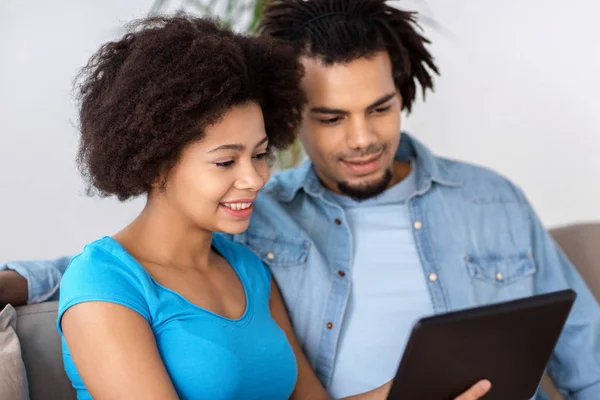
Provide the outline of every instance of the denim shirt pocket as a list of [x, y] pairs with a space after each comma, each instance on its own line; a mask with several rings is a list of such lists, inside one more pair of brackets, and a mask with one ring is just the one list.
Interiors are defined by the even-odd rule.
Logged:
[[284, 268], [296, 266], [300, 264], [304, 264], [307, 260], [310, 246], [310, 241], [299, 238], [293, 238], [277, 236], [277, 237], [265, 234], [258, 234], [254, 232], [247, 234], [247, 240], [246, 245], [256, 254], [260, 257], [265, 264], [272, 268]]
[[523, 252], [510, 255], [489, 254], [484, 256], [470, 255], [465, 258], [465, 262], [472, 280], [473, 290], [479, 304], [501, 301], [522, 297], [526, 297], [533, 294], [533, 290], [534, 276], [537, 270], [536, 265], [531, 253], [527, 252]]

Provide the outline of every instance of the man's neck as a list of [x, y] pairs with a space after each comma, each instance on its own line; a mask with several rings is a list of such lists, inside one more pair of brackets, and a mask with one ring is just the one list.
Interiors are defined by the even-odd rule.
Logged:
[[392, 167], [393, 177], [389, 187], [391, 187], [399, 183], [408, 177], [411, 172], [412, 168], [411, 163], [406, 161], [394, 161], [393, 168]]

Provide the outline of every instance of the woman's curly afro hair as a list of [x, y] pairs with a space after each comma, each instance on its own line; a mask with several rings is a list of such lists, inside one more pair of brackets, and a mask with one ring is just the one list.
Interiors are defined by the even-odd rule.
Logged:
[[254, 101], [262, 107], [270, 146], [282, 149], [292, 142], [301, 120], [305, 100], [299, 86], [303, 71], [292, 51], [280, 43], [268, 38], [252, 38], [234, 33], [212, 20], [179, 14], [171, 17], [153, 17], [134, 22], [120, 40], [104, 44], [81, 71], [76, 81], [76, 91], [80, 106], [80, 124], [81, 136], [77, 162], [89, 185], [89, 192], [105, 196], [115, 195], [122, 201], [149, 192], [154, 184], [177, 163], [183, 147], [202, 138], [206, 127], [216, 122], [232, 107]]

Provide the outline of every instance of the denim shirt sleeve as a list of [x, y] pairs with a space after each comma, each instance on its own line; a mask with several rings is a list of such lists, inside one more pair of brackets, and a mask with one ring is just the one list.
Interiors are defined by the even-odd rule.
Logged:
[[571, 288], [577, 293], [577, 298], [548, 366], [548, 371], [559, 389], [568, 399], [581, 400], [600, 399], [600, 306], [591, 292], [575, 268], [542, 225], [534, 211], [529, 205], [532, 227], [531, 231], [534, 257], [538, 266], [535, 283], [537, 294]]
[[59, 284], [67, 266], [71, 260], [71, 256], [67, 256], [52, 260], [37, 260], [19, 261], [0, 263], [0, 270], [14, 270], [28, 280], [28, 304], [39, 303], [45, 301], [53, 301], [58, 300], [59, 290]]

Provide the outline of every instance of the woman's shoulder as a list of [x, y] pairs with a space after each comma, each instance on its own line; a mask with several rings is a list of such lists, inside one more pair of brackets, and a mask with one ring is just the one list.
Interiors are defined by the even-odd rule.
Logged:
[[63, 279], [68, 280], [70, 276], [90, 275], [98, 278], [103, 276], [120, 277], [131, 279], [145, 272], [139, 264], [117, 241], [112, 238], [107, 236], [86, 245], [81, 253], [76, 256], [72, 259], [65, 272]]
[[152, 318], [151, 305], [156, 302], [148, 297], [152, 293], [149, 289], [150, 282], [149, 277], [141, 265], [116, 241], [108, 236], [86, 245], [81, 253], [73, 258], [67, 268], [60, 284], [60, 291], [57, 324], [57, 328], [61, 331], [61, 317], [70, 308], [80, 303], [93, 302], [104, 302], [122, 305], [135, 311], [150, 322]]
[[147, 286], [151, 284], [149, 276], [138, 262], [116, 241], [108, 236], [85, 245], [82, 252], [73, 258], [67, 268], [60, 284], [60, 302], [77, 299], [91, 299], [106, 300], [110, 298], [125, 300], [136, 299], [141, 302], [147, 292]]

